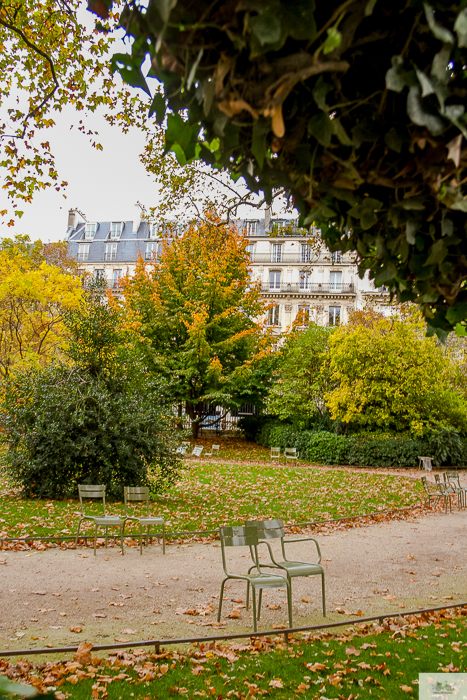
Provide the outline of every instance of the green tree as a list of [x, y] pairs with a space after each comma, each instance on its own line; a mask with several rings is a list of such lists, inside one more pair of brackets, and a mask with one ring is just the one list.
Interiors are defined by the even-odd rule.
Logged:
[[[148, 7], [129, 2], [122, 16], [124, 29], [133, 37], [131, 65], [137, 72], [148, 54], [152, 61], [152, 73], [164, 86], [164, 96], [156, 94], [151, 111], [160, 124], [166, 117], [165, 150], [173, 150], [181, 164], [200, 159], [213, 167], [230, 171], [235, 181], [242, 176], [252, 191], [262, 191], [269, 201], [277, 187], [286, 190], [307, 224], [315, 220], [331, 250], [356, 251], [362, 276], [367, 269], [378, 285], [387, 284], [400, 301], [417, 301], [428, 321], [429, 330], [442, 334], [467, 318], [467, 242], [466, 229], [467, 193], [467, 150], [463, 147], [467, 132], [467, 113], [465, 107], [467, 51], [467, 8], [464, 3], [447, 3], [442, 0], [397, 0], [389, 4], [378, 0], [314, 3], [304, 0], [268, 0], [242, 3], [181, 0], [150, 0]], [[101, 0], [101, 11], [113, 5], [111, 0]]]
[[452, 388], [456, 366], [435, 339], [425, 337], [425, 325], [421, 318], [409, 312], [405, 317], [400, 315], [382, 319], [373, 314], [365, 322], [360, 313], [357, 322], [338, 328], [330, 338], [330, 367], [332, 379], [337, 386], [327, 394], [326, 399], [332, 418], [366, 428], [411, 433], [419, 436], [428, 430], [447, 427], [454, 428], [463, 433], [467, 430], [467, 405], [462, 394]]
[[105, 483], [110, 494], [121, 495], [123, 485], [148, 485], [154, 490], [163, 489], [178, 477], [180, 463], [175, 456], [174, 424], [164, 382], [150, 375], [131, 343], [131, 339], [118, 312], [108, 304], [104, 292], [95, 286], [88, 294], [86, 304], [67, 315], [66, 325], [70, 338], [66, 359], [26, 373], [19, 373], [6, 384], [0, 409], [4, 439], [8, 448], [5, 457], [8, 472], [27, 496], [52, 497], [75, 494], [78, 483]]
[[233, 226], [222, 222], [212, 213], [203, 222], [193, 224], [176, 237], [167, 239], [159, 258], [148, 267], [140, 259], [135, 275], [124, 280], [124, 302], [129, 314], [130, 323], [139, 329], [144, 350], [153, 372], [167, 380], [173, 401], [179, 405], [180, 415], [184, 409], [191, 421], [193, 436], [197, 436], [212, 404], [224, 407], [225, 411], [238, 408], [244, 403], [258, 403], [265, 392], [267, 379], [262, 362], [268, 362], [271, 342], [256, 319], [264, 311], [257, 285], [250, 285], [246, 241]]
[[284, 345], [280, 351], [276, 369], [273, 375], [273, 383], [267, 399], [268, 412], [277, 415], [280, 419], [291, 420], [300, 430], [306, 427], [317, 413], [322, 414], [327, 412], [327, 408], [324, 402], [324, 396], [334, 387], [329, 366], [329, 339], [333, 332], [333, 328], [324, 327], [311, 323], [305, 331], [295, 330], [288, 336]]

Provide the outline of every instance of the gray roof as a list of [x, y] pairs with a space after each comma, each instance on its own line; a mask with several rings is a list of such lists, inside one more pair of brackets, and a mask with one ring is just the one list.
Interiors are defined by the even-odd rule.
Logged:
[[[124, 224], [120, 239], [111, 241], [109, 237], [112, 222], [97, 222], [97, 230], [93, 240], [84, 241], [85, 223], [80, 221], [73, 229], [69, 228], [67, 232], [68, 253], [71, 257], [78, 258], [80, 242], [89, 244], [87, 263], [105, 263], [106, 244], [111, 243], [117, 243], [116, 255], [111, 262], [115, 264], [136, 261], [139, 255], [144, 256], [146, 249], [146, 243], [150, 241], [149, 234], [151, 224], [142, 219], [137, 231], [133, 234], [133, 221], [121, 222]], [[268, 235], [265, 229], [265, 219], [252, 217], [247, 219], [240, 219], [235, 221], [240, 231], [245, 229], [247, 221], [257, 221], [257, 227], [254, 237], [262, 237]], [[291, 219], [280, 218], [271, 219], [271, 226], [277, 221], [286, 221]]]

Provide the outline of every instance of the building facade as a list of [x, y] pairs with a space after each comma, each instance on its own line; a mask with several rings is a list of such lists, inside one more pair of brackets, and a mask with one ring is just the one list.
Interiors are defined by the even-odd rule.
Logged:
[[[347, 322], [349, 312], [363, 308], [370, 302], [383, 311], [387, 309], [388, 295], [384, 288], [376, 289], [368, 277], [359, 278], [353, 254], [331, 253], [321, 241], [316, 230], [311, 232], [298, 228], [292, 219], [271, 219], [266, 211], [266, 218], [236, 220], [236, 224], [247, 238], [247, 247], [251, 260], [251, 280], [260, 283], [262, 296], [268, 302], [267, 323], [280, 333], [286, 331], [297, 319], [300, 325], [306, 325], [310, 319], [322, 325], [337, 325]], [[138, 207], [138, 214], [134, 221], [87, 222], [77, 220], [77, 212], [70, 210], [66, 237], [69, 255], [77, 260], [83, 273], [105, 280], [108, 287], [118, 292], [120, 277], [133, 274], [139, 256], [148, 261], [157, 258], [161, 244], [158, 226], [145, 221]]]

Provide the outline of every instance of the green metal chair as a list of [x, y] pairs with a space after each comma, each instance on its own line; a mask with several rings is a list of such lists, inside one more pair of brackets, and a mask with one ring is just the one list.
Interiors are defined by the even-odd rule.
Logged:
[[[96, 555], [97, 527], [105, 527], [105, 546], [107, 549], [108, 527], [120, 527], [120, 533], [122, 555], [124, 554], [123, 541], [123, 521], [117, 516], [106, 515], [105, 500], [106, 485], [78, 485], [78, 489], [81, 508], [81, 514], [75, 539], [75, 546], [76, 548], [81, 524], [85, 520], [89, 520], [93, 521], [95, 526], [94, 543], [94, 555]], [[93, 516], [85, 513], [83, 501], [84, 498], [89, 498], [102, 500], [102, 504], [103, 512], [102, 516]]]
[[284, 456], [286, 464], [289, 460], [295, 461], [298, 461], [299, 455], [296, 448], [285, 448], [284, 451]]
[[448, 473], [453, 475], [453, 472], [443, 472], [443, 481], [442, 483], [440, 475], [435, 475], [435, 480], [437, 476], [441, 484], [447, 492], [457, 496], [458, 509], [462, 509], [464, 506], [464, 494], [463, 490], [460, 486], [460, 484], [456, 483], [453, 478], [448, 478]]
[[[257, 621], [260, 617], [262, 590], [266, 588], [287, 588], [287, 596], [289, 627], [292, 628], [292, 612], [291, 589], [290, 581], [286, 577], [275, 574], [263, 573], [257, 561], [247, 574], [238, 574], [230, 573], [227, 569], [225, 548], [230, 547], [245, 546], [250, 548], [256, 548], [258, 541], [257, 528], [238, 526], [236, 527], [223, 527], [219, 528], [223, 568], [226, 575], [221, 585], [218, 613], [218, 622], [220, 622], [225, 582], [229, 580], [244, 580], [247, 584], [247, 595], [248, 597], [250, 584], [252, 588], [252, 600], [254, 631], [257, 632]], [[256, 589], [259, 589], [259, 599], [258, 614], [256, 611]], [[252, 568], [256, 569], [257, 573], [251, 574]], [[247, 611], [249, 606], [247, 601]]]
[[452, 470], [450, 471], [446, 471], [444, 474], [445, 481], [449, 482], [456, 490], [456, 492], [460, 498], [460, 502], [463, 508], [465, 508], [467, 500], [467, 488], [461, 486], [459, 472], [456, 470]]
[[429, 482], [426, 477], [422, 477], [421, 480], [425, 493], [424, 503], [428, 503], [429, 506], [432, 498], [435, 499], [435, 504], [442, 498], [445, 506], [445, 510], [447, 514], [447, 502], [449, 499], [450, 510], [452, 510], [451, 503], [451, 494], [447, 493], [445, 489], [440, 487], [441, 485], [437, 482], [436, 484]]
[[[125, 515], [123, 523], [123, 532], [127, 521], [134, 521], [139, 523], [140, 533], [139, 539], [140, 543], [140, 553], [142, 556], [143, 525], [147, 527], [146, 542], [148, 547], [150, 530], [151, 525], [162, 525], [163, 554], [165, 554], [165, 522], [163, 518], [152, 516], [149, 509], [149, 487], [124, 487], [124, 493]], [[128, 502], [146, 502], [147, 515], [141, 516], [133, 516], [128, 514]]]
[[[288, 540], [285, 539], [285, 532], [283, 520], [277, 519], [278, 520], [260, 521], [245, 521], [245, 527], [255, 527], [258, 535], [258, 545], [264, 544], [268, 547], [271, 563], [267, 564], [262, 564], [263, 568], [273, 568], [284, 572], [289, 582], [294, 577], [321, 575], [323, 617], [326, 617], [325, 586], [325, 576], [323, 567], [319, 566], [322, 559], [319, 544], [316, 539], [311, 537]], [[306, 541], [311, 541], [315, 543], [318, 556], [318, 561], [313, 563], [289, 560], [286, 554], [285, 545]], [[283, 561], [277, 561], [274, 556], [271, 546], [266, 540], [280, 539]], [[257, 547], [252, 555], [253, 560], [256, 564], [258, 560]], [[247, 593], [247, 607], [248, 605], [248, 591]]]
[[275, 459], [276, 459], [280, 462], [281, 457], [280, 450], [281, 452], [280, 447], [271, 447], [270, 457], [271, 461]]

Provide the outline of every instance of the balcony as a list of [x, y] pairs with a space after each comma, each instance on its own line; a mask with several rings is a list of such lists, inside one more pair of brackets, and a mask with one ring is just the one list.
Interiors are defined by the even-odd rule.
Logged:
[[281, 256], [269, 254], [251, 254], [251, 262], [260, 263], [264, 263], [272, 265], [277, 265], [291, 263], [299, 263], [304, 265], [311, 264], [315, 264], [317, 261], [314, 255], [301, 255], [300, 253], [294, 254], [281, 254]]
[[270, 286], [264, 283], [261, 286], [260, 291], [264, 293], [277, 294], [286, 294], [290, 293], [303, 294], [317, 294], [321, 293], [326, 294], [351, 294], [355, 293], [354, 283], [309, 283], [305, 284], [295, 283], [287, 283], [276, 286]]
[[157, 252], [156, 251], [153, 251], [149, 252], [145, 252], [145, 260], [157, 260], [158, 258], [159, 257]]
[[112, 252], [114, 253], [105, 253], [104, 260], [107, 261], [115, 261], [117, 256], [116, 252]]

